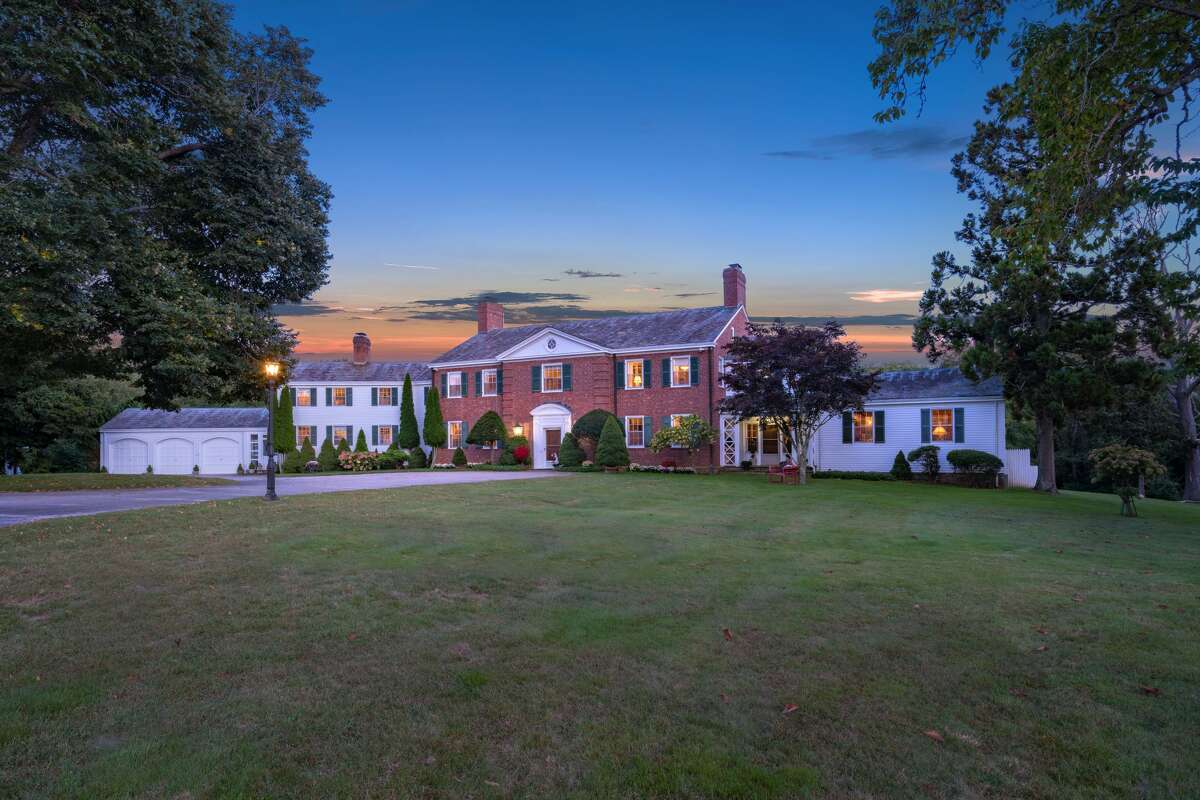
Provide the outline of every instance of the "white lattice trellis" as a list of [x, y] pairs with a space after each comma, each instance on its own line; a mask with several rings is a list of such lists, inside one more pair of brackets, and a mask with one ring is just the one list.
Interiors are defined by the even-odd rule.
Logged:
[[721, 417], [722, 466], [733, 467], [738, 466], [738, 425], [736, 419], [732, 417], [725, 416]]

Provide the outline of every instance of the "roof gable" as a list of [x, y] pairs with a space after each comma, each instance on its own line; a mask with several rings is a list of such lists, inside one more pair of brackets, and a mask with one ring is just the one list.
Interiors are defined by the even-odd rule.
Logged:
[[125, 409], [101, 426], [100, 430], [177, 429], [235, 429], [240, 428], [263, 429], [267, 425], [268, 413], [265, 407], [235, 408], [183, 408], [175, 411], [133, 408]]
[[867, 402], [939, 399], [1003, 398], [1003, 384], [999, 377], [993, 377], [977, 382], [971, 381], [957, 368], [934, 368], [934, 369], [879, 372], [877, 385], [867, 398]]
[[604, 353], [604, 349], [596, 344], [552, 328], [548, 328], [537, 332], [522, 342], [497, 355], [498, 360], [517, 360], [527, 358], [538, 358], [560, 356], [574, 356]]

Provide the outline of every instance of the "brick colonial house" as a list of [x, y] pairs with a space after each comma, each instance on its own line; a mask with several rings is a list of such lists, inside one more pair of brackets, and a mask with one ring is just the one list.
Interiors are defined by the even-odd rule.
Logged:
[[[491, 452], [465, 443], [469, 428], [488, 410], [497, 412], [510, 430], [529, 436], [535, 468], [551, 466], [562, 438], [580, 416], [596, 408], [612, 412], [623, 422], [632, 462], [657, 464], [665, 455], [653, 453], [648, 446], [653, 433], [677, 416], [696, 415], [718, 428], [723, 424], [717, 407], [725, 392], [718, 381], [726, 346], [733, 337], [747, 332], [746, 278], [740, 265], [731, 265], [723, 271], [724, 304], [720, 306], [505, 328], [503, 306], [485, 301], [478, 306], [478, 334], [430, 362], [433, 389], [439, 392], [449, 440], [447, 449], [439, 451], [439, 461], [448, 460], [454, 448], [462, 445], [471, 461], [488, 460]], [[719, 442], [694, 456], [696, 467], [722, 463]], [[737, 438], [737, 426], [725, 421], [730, 436]]]

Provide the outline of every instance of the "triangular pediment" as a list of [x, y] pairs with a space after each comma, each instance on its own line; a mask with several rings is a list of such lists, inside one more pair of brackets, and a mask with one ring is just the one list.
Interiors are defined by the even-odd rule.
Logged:
[[566, 334], [551, 327], [536, 333], [498, 356], [498, 360], [511, 360], [543, 358], [552, 358], [556, 356], [574, 356], [607, 353], [605, 349], [592, 342]]

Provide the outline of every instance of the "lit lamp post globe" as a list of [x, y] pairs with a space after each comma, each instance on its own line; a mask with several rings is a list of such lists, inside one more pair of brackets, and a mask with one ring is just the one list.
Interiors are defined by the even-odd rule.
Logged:
[[264, 365], [264, 371], [267, 378], [268, 394], [267, 392], [268, 424], [266, 438], [267, 464], [267, 483], [265, 499], [270, 500], [277, 500], [275, 488], [275, 455], [273, 437], [273, 412], [275, 401], [275, 385], [280, 373], [280, 363], [268, 360]]

